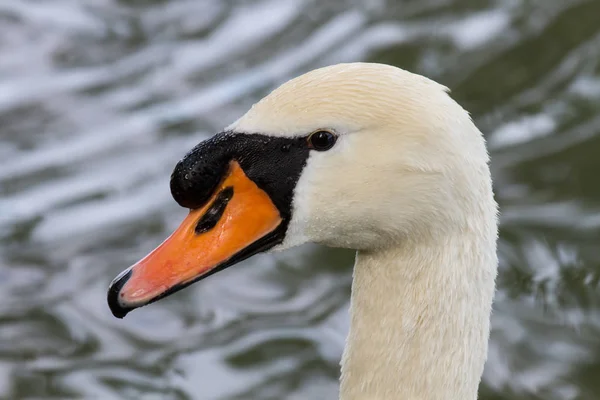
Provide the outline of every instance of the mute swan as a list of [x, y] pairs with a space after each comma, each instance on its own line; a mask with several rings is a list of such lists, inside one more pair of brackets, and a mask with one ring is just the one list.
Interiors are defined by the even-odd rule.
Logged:
[[484, 139], [464, 109], [451, 99], [444, 87], [428, 79], [391, 66], [357, 62], [320, 68], [287, 82], [252, 107], [244, 116], [216, 136], [199, 144], [178, 163], [171, 177], [171, 191], [176, 202], [191, 210], [179, 228], [153, 252], [118, 276], [109, 287], [108, 301], [114, 316], [121, 318], [135, 308], [146, 305], [261, 251], [287, 248], [309, 242], [357, 250], [351, 297], [351, 325], [341, 364], [340, 399], [347, 400], [475, 400], [486, 357], [490, 315], [496, 276], [497, 205], [494, 199]]

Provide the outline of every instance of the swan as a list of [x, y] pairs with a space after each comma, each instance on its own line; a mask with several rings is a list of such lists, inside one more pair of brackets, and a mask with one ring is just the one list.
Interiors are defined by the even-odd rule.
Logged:
[[476, 400], [486, 358], [497, 267], [497, 205], [494, 199], [485, 140], [467, 112], [449, 96], [447, 88], [431, 80], [392, 66], [370, 63], [348, 63], [317, 69], [291, 80], [274, 90], [224, 131], [197, 145], [176, 166], [169, 182], [174, 200], [191, 211], [172, 235], [141, 261], [122, 272], [109, 286], [108, 303], [114, 315], [121, 318], [135, 308], [151, 303], [259, 252], [284, 249], [310, 242], [356, 250], [351, 296], [350, 328], [342, 358], [339, 399], [346, 400]]

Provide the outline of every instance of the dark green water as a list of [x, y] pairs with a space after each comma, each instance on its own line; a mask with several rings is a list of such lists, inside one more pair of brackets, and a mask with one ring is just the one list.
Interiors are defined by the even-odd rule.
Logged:
[[600, 399], [600, 1], [558, 0], [474, 0], [350, 1], [270, 0], [264, 1], [0, 0], [0, 399], [335, 399], [338, 373], [346, 328], [352, 252], [313, 247], [256, 257], [124, 319], [114, 320], [105, 303], [106, 286], [115, 275], [161, 242], [186, 214], [169, 198], [168, 177], [176, 161], [193, 145], [226, 126], [277, 84], [313, 68], [337, 62], [363, 60], [391, 63], [428, 76], [449, 86], [488, 137], [497, 197], [502, 209], [499, 255], [501, 262], [489, 357], [481, 389], [481, 400]]

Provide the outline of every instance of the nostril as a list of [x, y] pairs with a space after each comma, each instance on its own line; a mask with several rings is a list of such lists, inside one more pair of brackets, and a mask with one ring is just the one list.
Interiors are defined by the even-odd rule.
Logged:
[[221, 218], [226, 208], [234, 193], [233, 187], [229, 186], [221, 191], [206, 212], [198, 222], [195, 228], [196, 234], [206, 233], [216, 226], [216, 225]]

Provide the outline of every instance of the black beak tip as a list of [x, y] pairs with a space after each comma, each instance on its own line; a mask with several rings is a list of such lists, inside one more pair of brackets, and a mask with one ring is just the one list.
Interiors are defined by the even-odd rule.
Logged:
[[129, 312], [136, 307], [129, 307], [125, 306], [121, 303], [119, 299], [121, 290], [126, 283], [130, 279], [132, 272], [131, 268], [124, 271], [113, 280], [109, 287], [107, 295], [107, 299], [108, 305], [113, 315], [117, 318], [121, 319], [125, 317]]

